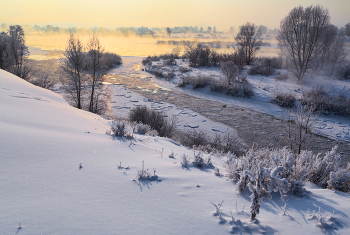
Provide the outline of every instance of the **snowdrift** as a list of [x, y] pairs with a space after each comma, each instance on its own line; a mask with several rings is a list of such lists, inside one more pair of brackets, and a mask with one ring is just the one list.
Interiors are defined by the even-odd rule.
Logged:
[[[272, 196], [272, 200], [261, 203], [261, 210], [254, 222], [249, 221], [249, 192], [237, 193], [237, 187], [225, 175], [221, 159], [212, 156], [213, 167], [199, 168], [190, 163], [189, 168], [183, 168], [180, 162], [183, 155], [193, 158], [194, 152], [178, 145], [169, 139], [137, 135], [133, 141], [120, 138], [114, 138], [105, 133], [109, 128], [108, 121], [96, 115], [69, 106], [61, 96], [47, 90], [36, 87], [0, 69], [0, 234], [229, 234], [234, 233], [263, 234], [329, 234], [350, 234], [350, 194], [317, 188], [314, 184], [309, 186], [310, 198], [301, 198], [291, 195], [286, 207], [277, 194]], [[142, 169], [142, 160], [146, 169], [158, 176], [155, 180], [136, 180], [137, 171]], [[213, 203], [217, 205], [223, 201], [219, 218]], [[214, 166], [220, 168], [221, 176], [214, 176]], [[175, 158], [168, 157], [173, 150]]]

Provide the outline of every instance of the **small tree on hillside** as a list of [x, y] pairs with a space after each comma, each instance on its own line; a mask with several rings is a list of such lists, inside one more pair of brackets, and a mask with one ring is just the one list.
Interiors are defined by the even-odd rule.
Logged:
[[79, 109], [83, 109], [83, 98], [86, 91], [86, 86], [85, 84], [88, 78], [84, 73], [85, 65], [85, 54], [83, 50], [83, 46], [81, 40], [76, 36], [72, 33], [69, 38], [64, 54], [65, 58], [60, 61], [64, 74], [59, 78], [66, 91], [72, 99], [75, 105]]
[[28, 48], [25, 44], [25, 35], [24, 31], [20, 25], [11, 25], [8, 31], [8, 35], [2, 33], [2, 37], [5, 41], [6, 45], [2, 54], [2, 59], [4, 63], [2, 65], [6, 70], [12, 73], [17, 76], [21, 77], [22, 79], [27, 80], [31, 77], [33, 73], [31, 68], [26, 64], [29, 53]]
[[235, 38], [237, 42], [241, 47], [244, 53], [246, 65], [250, 65], [256, 53], [260, 48], [262, 41], [261, 33], [260, 32], [255, 25], [256, 24], [250, 24], [252, 23], [248, 22], [246, 24], [241, 26], [239, 32]]
[[6, 70], [9, 64], [8, 51], [8, 43], [9, 37], [7, 33], [3, 32], [1, 32], [0, 35], [0, 69], [2, 69]]
[[104, 81], [104, 76], [107, 72], [106, 64], [105, 62], [104, 53], [103, 55], [104, 50], [97, 36], [93, 35], [89, 40], [87, 47], [88, 51], [86, 57], [86, 68], [91, 78], [90, 83], [90, 95], [89, 111], [97, 114], [99, 105], [98, 102], [104, 100], [99, 98], [100, 95], [104, 95], [102, 82]]
[[292, 64], [293, 72], [298, 79], [298, 80], [302, 80], [307, 70], [311, 68], [317, 56], [321, 54], [322, 47], [321, 44], [330, 22], [330, 17], [327, 9], [323, 9], [320, 5], [315, 6], [311, 6], [304, 9], [302, 6], [296, 7], [290, 12], [288, 16], [283, 19], [280, 24], [280, 30], [277, 38], [282, 52], [286, 57], [288, 61]]

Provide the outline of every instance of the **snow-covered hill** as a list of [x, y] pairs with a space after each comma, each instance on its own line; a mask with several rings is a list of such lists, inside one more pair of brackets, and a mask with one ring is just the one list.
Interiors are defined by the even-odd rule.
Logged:
[[[220, 234], [243, 233], [254, 234], [258, 233], [271, 234], [350, 234], [350, 194], [318, 188], [309, 184], [310, 197], [303, 199], [290, 194], [286, 209], [286, 215], [282, 215], [284, 204], [276, 193], [270, 201], [262, 203], [261, 211], [255, 222], [249, 221], [249, 192], [238, 193], [235, 184], [225, 176], [221, 158], [212, 157], [213, 165], [219, 168], [223, 175], [215, 177], [213, 168], [181, 167], [180, 158], [183, 154], [193, 157], [193, 152], [178, 145], [170, 139], [136, 135], [133, 141], [110, 137], [106, 132], [109, 128], [108, 121], [96, 115], [70, 107], [60, 95], [34, 86], [0, 69], [0, 234]], [[138, 171], [142, 166], [142, 161], [153, 175], [153, 167], [159, 177], [159, 181], [143, 181], [135, 180]], [[212, 203], [222, 202], [223, 219], [219, 220]], [[317, 217], [319, 209], [326, 222], [322, 225], [311, 219], [314, 210]], [[231, 217], [230, 212], [241, 222], [230, 223]], [[172, 150], [176, 155], [174, 159], [168, 157]], [[84, 168], [79, 168], [80, 162]]]

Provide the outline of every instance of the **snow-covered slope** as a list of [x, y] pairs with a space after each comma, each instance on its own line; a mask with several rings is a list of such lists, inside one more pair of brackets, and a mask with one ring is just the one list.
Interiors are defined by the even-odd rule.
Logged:
[[[287, 205], [286, 215], [282, 215], [284, 205], [276, 193], [271, 201], [262, 203], [261, 211], [256, 222], [249, 222], [249, 192], [238, 193], [235, 185], [226, 176], [215, 177], [213, 168], [182, 168], [179, 157], [185, 154], [192, 157], [194, 152], [177, 145], [169, 139], [137, 135], [133, 142], [119, 138], [113, 138], [105, 133], [109, 129], [108, 121], [98, 116], [69, 106], [62, 97], [52, 92], [34, 86], [0, 69], [0, 234], [228, 234], [232, 233], [299, 234], [317, 234], [321, 233], [350, 234], [350, 198], [348, 194], [310, 187], [310, 198], [300, 198], [290, 195]], [[135, 180], [137, 170], [141, 170], [142, 160], [151, 173], [154, 167], [160, 181], [143, 181]], [[327, 227], [320, 227], [312, 220], [308, 220], [314, 210], [318, 213], [319, 207], [327, 222]], [[210, 202], [219, 203], [223, 200], [223, 221], [214, 216], [215, 208]], [[219, 167], [223, 174], [220, 158], [212, 157], [213, 165]], [[236, 219], [240, 219], [241, 223], [230, 224], [230, 210]], [[167, 158], [173, 149], [176, 159]], [[334, 212], [334, 219], [326, 220]], [[79, 169], [80, 162], [84, 168]]]

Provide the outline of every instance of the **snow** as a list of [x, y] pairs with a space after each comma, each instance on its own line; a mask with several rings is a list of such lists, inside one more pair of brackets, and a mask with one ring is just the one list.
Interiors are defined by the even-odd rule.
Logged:
[[[97, 115], [70, 107], [61, 96], [50, 91], [34, 86], [19, 78], [0, 69], [0, 150], [0, 234], [229, 234], [234, 233], [247, 234], [317, 234], [322, 233], [349, 234], [350, 201], [349, 194], [318, 188], [311, 184], [307, 188], [310, 192], [310, 198], [301, 198], [288, 194], [286, 214], [282, 216], [285, 204], [279, 199], [279, 194], [273, 194], [270, 201], [261, 202], [261, 208], [256, 221], [249, 221], [249, 192], [238, 193], [235, 185], [225, 174], [222, 164], [223, 158], [212, 157], [212, 165], [219, 168], [222, 175], [218, 177], [214, 175], [214, 168], [199, 168], [190, 163], [188, 168], [182, 168], [179, 157], [185, 154], [193, 159], [193, 152], [165, 138], [136, 135], [134, 141], [111, 137], [105, 133], [109, 129], [108, 120]], [[159, 181], [135, 180], [137, 173], [142, 167], [142, 160], [151, 173], [155, 167]], [[216, 211], [212, 203], [217, 204], [225, 200], [220, 208], [222, 212], [221, 219], [214, 215]], [[325, 221], [323, 225], [311, 218], [314, 210], [317, 218], [319, 209]], [[176, 154], [175, 159], [167, 157], [172, 151]], [[130, 99], [141, 101], [130, 92]], [[186, 116], [193, 116], [191, 111], [186, 111]], [[231, 224], [231, 210], [235, 220]], [[163, 155], [159, 154], [164, 149]]]
[[161, 102], [153, 100], [148, 99], [143, 97], [137, 93], [129, 90], [120, 84], [115, 84], [111, 86], [113, 96], [111, 102], [112, 115], [122, 119], [127, 119], [129, 115], [130, 109], [136, 106], [140, 106], [145, 105], [155, 110], [164, 114], [164, 116], [172, 117], [172, 116], [176, 117], [177, 121], [176, 126], [180, 129], [184, 130], [195, 129], [200, 129], [205, 131], [206, 133], [213, 134], [216, 132], [226, 133], [224, 132], [231, 131], [236, 132], [236, 130], [227, 126], [223, 124], [219, 124], [210, 120], [199, 114], [185, 107], [176, 107], [175, 105], [165, 102]]
[[[270, 102], [278, 92], [294, 94], [298, 100], [301, 96], [304, 90], [309, 90], [318, 85], [324, 86], [325, 90], [332, 92], [341, 92], [350, 98], [350, 81], [345, 80], [343, 81], [330, 79], [320, 76], [307, 77], [301, 85], [296, 78], [282, 81], [276, 80], [276, 75], [266, 77], [261, 75], [247, 75], [247, 80], [252, 84], [255, 95], [250, 99], [228, 96], [224, 94], [212, 93], [208, 87], [200, 89], [193, 89], [189, 86], [180, 88], [176, 86], [180, 81], [180, 77], [184, 75], [179, 72], [175, 72], [175, 77], [170, 81], [166, 81], [162, 78], [158, 78], [153, 75], [155, 83], [164, 88], [174, 90], [185, 93], [192, 96], [215, 101], [228, 105], [233, 105], [248, 108], [260, 112], [272, 115], [278, 118], [283, 118], [285, 111], [288, 110]], [[339, 141], [350, 142], [350, 118], [339, 116], [331, 115], [321, 115], [315, 123], [315, 133]], [[218, 79], [223, 78], [219, 68], [212, 67], [206, 68], [189, 68], [187, 61], [178, 59], [176, 66], [172, 66], [176, 70], [180, 67], [186, 67], [190, 69], [190, 72], [185, 73], [186, 76], [209, 76]], [[142, 58], [133, 57], [133, 60], [128, 60], [128, 64], [134, 64], [143, 67], [140, 62]], [[286, 70], [277, 70], [277, 73], [283, 74], [288, 73]], [[146, 72], [140, 72], [140, 76], [151, 76]], [[165, 66], [161, 69], [170, 70], [170, 66]], [[162, 62], [152, 62], [161, 66]], [[118, 70], [110, 72], [113, 73], [118, 73]], [[242, 73], [247, 74], [247, 69]]]

